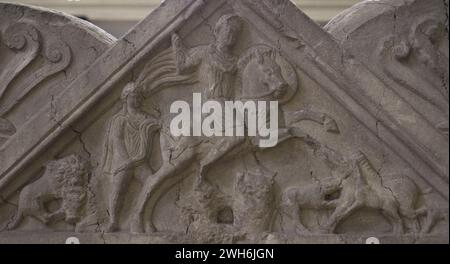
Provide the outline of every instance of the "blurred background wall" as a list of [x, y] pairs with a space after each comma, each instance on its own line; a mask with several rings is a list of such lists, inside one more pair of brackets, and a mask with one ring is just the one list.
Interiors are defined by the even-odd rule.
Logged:
[[[115, 36], [120, 37], [139, 21], [144, 18], [147, 14], [161, 3], [161, 0], [17, 0], [7, 0], [6, 2], [21, 3], [49, 8], [68, 13], [88, 20]], [[362, 0], [291, 0], [295, 3], [308, 15], [320, 24], [324, 24], [341, 11], [361, 1]]]

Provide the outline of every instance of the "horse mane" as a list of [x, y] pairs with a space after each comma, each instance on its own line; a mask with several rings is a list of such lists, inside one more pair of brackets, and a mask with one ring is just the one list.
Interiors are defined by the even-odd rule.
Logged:
[[[240, 58], [237, 63], [237, 67], [238, 69], [236, 79], [237, 86], [240, 91], [238, 92], [242, 94], [243, 84], [243, 75], [245, 70], [248, 66], [253, 60], [257, 60], [260, 64], [264, 63], [265, 58], [269, 58], [274, 61], [276, 60], [277, 53], [275, 49], [269, 46], [263, 44], [259, 44], [249, 48]], [[239, 98], [242, 100], [243, 98]]]
[[266, 57], [270, 57], [271, 59], [275, 59], [276, 57], [276, 50], [273, 48], [269, 46], [261, 44], [259, 44], [248, 49], [242, 56], [239, 60], [238, 63], [238, 69], [239, 69], [241, 73], [248, 65], [252, 60], [256, 59], [262, 63], [262, 59]]
[[165, 88], [171, 87], [175, 85], [187, 85], [197, 83], [198, 79], [196, 75], [192, 73], [190, 74], [186, 74], [180, 75], [177, 71], [175, 59], [172, 48], [168, 48], [154, 57], [148, 62], [144, 66], [136, 81], [136, 85], [145, 97], [148, 97], [156, 93]]

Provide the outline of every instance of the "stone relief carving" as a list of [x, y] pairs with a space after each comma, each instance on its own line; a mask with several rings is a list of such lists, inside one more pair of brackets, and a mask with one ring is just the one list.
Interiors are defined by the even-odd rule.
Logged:
[[[175, 54], [175, 62], [177, 72], [182, 74], [194, 70], [201, 64], [202, 68], [200, 74], [201, 78], [205, 78], [207, 90], [202, 91], [202, 96], [208, 99], [224, 100], [233, 96], [233, 88], [235, 73], [237, 69], [237, 59], [231, 54], [231, 50], [236, 41], [242, 22], [236, 15], [225, 15], [219, 19], [214, 30], [216, 43], [206, 46], [202, 46], [189, 50], [184, 47], [178, 35], [174, 34], [172, 37], [172, 42]], [[217, 143], [220, 149], [213, 146], [205, 146], [201, 143], [206, 139], [196, 138], [183, 138], [174, 146], [170, 146], [170, 138], [162, 141], [162, 148], [169, 151], [163, 151], [163, 165], [153, 177], [149, 178], [147, 182], [143, 185], [143, 190], [138, 199], [138, 205], [133, 217], [133, 221], [131, 226], [132, 232], [141, 233], [143, 232], [142, 216], [147, 203], [154, 195], [153, 193], [158, 189], [170, 178], [194, 162], [200, 163], [199, 174], [202, 175], [206, 167], [215, 162], [229, 151], [232, 147], [236, 146], [237, 139], [223, 140]], [[170, 132], [160, 133], [164, 137], [170, 136]], [[155, 231], [155, 228], [150, 224], [151, 231]]]
[[[448, 55], [446, 55], [440, 50], [439, 46], [441, 42], [448, 38], [448, 33], [444, 25], [435, 19], [429, 18], [423, 18], [411, 27], [409, 35], [392, 35], [381, 41], [379, 55], [380, 60], [379, 63], [384, 72], [402, 87], [425, 101], [433, 107], [439, 112], [439, 120], [434, 126], [443, 133], [448, 135], [449, 102], [448, 101]], [[408, 100], [409, 95], [402, 94]], [[414, 100], [410, 103], [414, 106]]]
[[23, 50], [24, 55], [24, 59], [17, 59], [11, 62], [11, 66], [7, 68], [5, 72], [3, 72], [1, 80], [2, 80], [2, 84], [0, 90], [0, 96], [3, 96], [7, 88], [10, 83], [29, 63], [35, 59], [38, 54], [40, 44], [39, 39], [39, 34], [35, 27], [31, 25], [23, 23], [18, 23], [6, 29], [3, 37], [3, 41], [7, 46], [9, 48], [16, 51], [20, 51]]
[[[276, 206], [273, 188], [273, 180], [260, 170], [256, 172], [239, 173], [236, 180], [235, 192], [232, 197], [217, 196], [215, 188], [205, 180], [206, 170], [226, 156], [253, 152], [256, 146], [254, 141], [243, 138], [220, 139], [217, 143], [211, 143], [202, 138], [183, 138], [174, 144], [164, 126], [156, 113], [149, 114], [141, 110], [142, 100], [168, 86], [165, 82], [158, 82], [158, 78], [169, 80], [170, 84], [197, 83], [191, 75], [204, 58], [207, 64], [205, 72], [201, 69], [200, 76], [205, 76], [210, 88], [202, 93], [208, 99], [278, 100], [282, 104], [289, 102], [297, 91], [298, 83], [295, 71], [273, 48], [263, 45], [253, 46], [238, 59], [229, 54], [228, 48], [238, 40], [234, 35], [239, 33], [240, 18], [234, 15], [225, 15], [219, 19], [215, 29], [217, 44], [198, 47], [191, 50], [184, 47], [179, 36], [175, 34], [171, 37], [176, 61], [166, 58], [173, 54], [166, 51], [155, 57], [158, 67], [147, 66], [136, 82], [127, 83], [121, 94], [123, 108], [110, 121], [106, 135], [103, 155], [102, 170], [110, 180], [110, 190], [108, 196], [109, 221], [105, 230], [109, 232], [118, 231], [122, 204], [132, 178], [137, 178], [143, 184], [132, 212], [130, 227], [131, 233], [157, 232], [152, 222], [153, 210], [157, 201], [156, 191], [160, 192], [168, 182], [176, 182], [187, 176], [180, 176], [192, 163], [197, 164], [197, 183], [193, 190], [197, 205], [186, 209], [185, 217], [190, 219], [189, 232], [202, 242], [235, 241], [241, 239], [256, 241], [264, 234], [270, 233]], [[333, 169], [339, 171], [340, 176], [331, 176], [311, 185], [289, 188], [283, 191], [281, 206], [286, 214], [297, 220], [297, 230], [300, 235], [306, 232], [333, 233], [338, 225], [358, 209], [367, 207], [381, 210], [392, 223], [395, 232], [403, 232], [403, 217], [415, 221], [415, 231], [419, 232], [417, 221], [418, 215], [428, 215], [426, 207], [419, 209], [413, 207], [419, 193], [416, 184], [407, 178], [400, 178], [401, 186], [408, 189], [399, 194], [390, 192], [396, 188], [381, 186], [381, 178], [374, 170], [363, 154], [348, 161], [294, 125], [301, 121], [308, 120], [320, 124], [327, 132], [340, 133], [335, 121], [327, 115], [306, 110], [284, 113], [287, 125], [281, 128], [281, 142], [293, 138], [300, 138]], [[310, 230], [302, 224], [299, 217], [302, 209], [333, 210], [326, 225], [318, 230]], [[151, 155], [153, 136], [159, 132], [162, 144], [163, 165], [154, 173], [148, 164]], [[145, 165], [147, 175], [135, 175], [135, 168]], [[146, 207], [150, 212], [150, 219], [144, 219]], [[162, 68], [165, 75], [152, 72]], [[231, 35], [221, 37], [221, 30]], [[430, 230], [431, 223], [422, 230]], [[224, 57], [230, 60], [223, 61]]]
[[[178, 35], [174, 34], [172, 40], [178, 73], [182, 74], [186, 72], [193, 71], [201, 65], [199, 77], [208, 89], [202, 92], [203, 98], [223, 101], [227, 99], [260, 100], [279, 100], [281, 104], [290, 100], [296, 92], [298, 84], [294, 71], [287, 61], [279, 56], [274, 49], [263, 45], [258, 45], [251, 48], [239, 59], [231, 54], [231, 49], [237, 40], [242, 21], [238, 16], [229, 14], [221, 17], [218, 21], [214, 30], [216, 43], [206, 46], [202, 46], [191, 49], [184, 48]], [[174, 145], [166, 146], [172, 141], [169, 132], [162, 132], [162, 137], [169, 137], [168, 139], [162, 139], [163, 149], [169, 151], [163, 151], [163, 165], [155, 174], [148, 178], [142, 189], [132, 221], [131, 230], [135, 233], [145, 232], [142, 217], [149, 200], [156, 200], [153, 193], [161, 189], [167, 180], [177, 175], [193, 163], [199, 163], [199, 177], [203, 178], [209, 168], [218, 161], [231, 154], [248, 151], [255, 147], [257, 142], [250, 142], [244, 137], [232, 137], [220, 139], [212, 144], [208, 138], [183, 138]], [[328, 115], [312, 112], [305, 109], [298, 112], [289, 113], [291, 117], [290, 123], [299, 122], [303, 120], [312, 120], [326, 127], [327, 131], [338, 132], [337, 124]], [[280, 141], [295, 137], [311, 141], [311, 137], [295, 126], [281, 129]], [[150, 95], [162, 88], [153, 86], [153, 91], [146, 90], [145, 86], [138, 85], [144, 89], [143, 94]], [[154, 78], [139, 77], [140, 80], [151, 79], [155, 82]], [[150, 232], [157, 230], [149, 223]], [[280, 64], [285, 66], [283, 74]], [[266, 90], [260, 89], [267, 86]], [[239, 91], [236, 87], [242, 87]], [[143, 73], [149, 74], [148, 70]], [[190, 77], [185, 79], [191, 81]]]
[[[118, 227], [118, 220], [123, 200], [124, 193], [126, 193], [131, 179], [135, 177], [139, 178], [139, 175], [135, 175], [134, 170], [137, 166], [144, 165], [151, 154], [153, 134], [158, 131], [160, 126], [157, 118], [141, 110], [142, 97], [133, 82], [129, 83], [123, 90], [121, 97], [123, 104], [122, 110], [111, 119], [109, 129], [106, 136], [106, 140], [104, 150], [104, 157], [102, 165], [103, 171], [110, 178], [111, 190], [109, 201], [109, 225], [107, 230], [111, 232], [116, 231]], [[151, 168], [147, 166], [147, 173], [152, 174]], [[145, 180], [141, 177], [141, 181]]]
[[[0, 147], [4, 146], [16, 133], [21, 131], [22, 125], [34, 115], [44, 108], [47, 103], [55, 99], [57, 94], [63, 90], [69, 83], [75, 79], [77, 74], [86, 69], [85, 63], [94, 60], [112, 43], [113, 38], [106, 33], [92, 27], [88, 24], [71, 16], [25, 5], [5, 3], [0, 3], [0, 139]], [[33, 110], [27, 105], [33, 105]]]
[[[426, 203], [419, 208], [418, 201], [419, 197], [432, 191], [422, 192], [413, 180], [405, 175], [390, 175], [387, 179], [383, 179], [373, 167], [365, 154], [359, 152], [349, 159], [343, 158], [335, 151], [325, 146], [319, 146], [316, 149], [317, 153], [328, 165], [333, 167], [333, 176], [328, 177], [309, 185], [301, 187], [291, 187], [284, 191], [282, 201], [282, 208], [288, 216], [296, 221], [296, 231], [300, 234], [313, 232], [330, 233], [335, 233], [336, 227], [347, 218], [360, 209], [367, 208], [379, 210], [390, 222], [392, 226], [392, 232], [397, 234], [406, 233], [406, 228], [413, 233], [429, 233], [437, 222], [442, 219], [443, 215], [436, 214], [433, 205]], [[324, 226], [317, 230], [311, 231], [300, 222], [300, 214], [302, 209], [332, 209], [332, 213]], [[421, 216], [426, 218], [420, 221]]]
[[2, 142], [11, 136], [16, 132], [16, 129], [12, 123], [5, 119], [1, 118], [0, 119], [0, 140], [3, 140], [0, 142]]
[[[10, 111], [38, 85], [47, 78], [65, 69], [69, 64], [71, 60], [71, 55], [70, 48], [62, 41], [58, 39], [42, 39], [41, 35], [38, 29], [30, 23], [18, 22], [6, 28], [1, 38], [5, 46], [9, 48], [15, 55], [5, 64], [3, 69], [0, 73], [0, 101], [3, 101], [0, 106], [0, 117], [6, 115]], [[19, 91], [14, 97], [5, 102], [4, 98], [13, 81], [20, 77], [22, 78], [19, 87], [14, 88]], [[31, 75], [22, 76], [24, 71], [40, 61], [40, 55], [45, 61], [37, 70]], [[1, 128], [0, 132], [5, 131], [5, 135], [11, 136], [13, 129]]]
[[184, 216], [188, 222], [188, 228], [187, 233], [189, 238], [200, 243], [235, 243], [241, 241], [250, 241], [257, 242], [262, 240], [271, 232], [275, 208], [274, 178], [275, 174], [271, 174], [259, 167], [255, 167], [256, 169], [242, 173], [238, 173], [235, 178], [234, 190], [232, 194], [225, 194], [221, 192], [220, 188], [212, 184], [207, 180], [197, 180], [193, 187], [193, 199], [195, 202], [184, 207]]
[[307, 233], [313, 232], [306, 227], [301, 221], [300, 216], [302, 210], [305, 209], [321, 210], [326, 209], [331, 209], [335, 208], [335, 204], [330, 199], [331, 195], [338, 193], [340, 186], [340, 182], [337, 178], [332, 177], [301, 187], [288, 187], [283, 193], [282, 202], [281, 206], [284, 214], [291, 219], [294, 219], [296, 228], [296, 232], [300, 235]]
[[279, 32], [283, 35], [295, 49], [302, 49], [306, 46], [305, 42], [301, 39], [297, 33], [288, 27], [286, 27], [280, 19], [285, 13], [288, 6], [289, 1], [284, 0], [270, 1], [265, 1], [252, 1], [244, 2], [244, 4], [250, 7], [261, 17], [266, 18], [269, 23]]
[[[405, 148], [395, 150], [405, 160], [414, 171], [410, 176], [420, 185], [423, 181], [448, 201], [448, 148], [441, 147], [448, 144], [448, 135], [446, 127], [448, 123], [448, 101], [445, 94], [448, 76], [448, 21], [448, 1], [431, 0], [427, 1], [419, 0], [412, 1], [411, 5], [398, 1], [381, 0], [376, 2], [365, 1], [340, 14], [324, 27], [327, 32], [332, 35], [343, 49], [348, 65], [357, 61], [370, 72], [371, 78], [355, 77], [363, 83], [360, 87], [364, 94], [359, 100], [369, 107], [376, 121], [375, 134], [388, 141], [393, 136], [398, 138], [397, 143], [405, 142]], [[380, 130], [385, 130], [390, 136], [386, 138]], [[353, 16], [359, 12], [364, 12], [363, 16]], [[391, 143], [387, 143], [391, 148], [395, 148]], [[358, 92], [353, 94], [358, 98]], [[380, 125], [386, 127], [381, 129]]]
[[211, 183], [207, 180], [199, 180], [194, 183], [192, 194], [192, 199], [193, 203], [183, 206], [183, 215], [187, 224], [187, 234], [188, 240], [195, 241], [199, 243], [232, 243], [234, 240], [234, 211], [232, 207], [232, 197], [221, 192], [219, 188]]
[[235, 218], [234, 223], [237, 228], [237, 232], [240, 239], [246, 238], [250, 241], [257, 241], [261, 239], [272, 231], [272, 227], [275, 205], [274, 178], [275, 174], [271, 175], [269, 173], [262, 170], [258, 170], [255, 172], [250, 171], [243, 173], [239, 173], [236, 178], [233, 208]]
[[206, 99], [225, 99], [233, 97], [233, 90], [234, 78], [237, 67], [237, 58], [232, 53], [232, 48], [236, 43], [242, 24], [241, 19], [235, 15], [224, 15], [219, 20], [214, 28], [215, 42], [208, 46], [201, 46], [188, 50], [184, 46], [177, 34], [173, 34], [172, 41], [174, 51], [175, 49], [177, 69], [179, 73], [183, 73], [192, 70], [200, 64], [205, 65], [204, 74], [208, 81], [208, 90], [203, 91], [202, 93]]
[[[382, 213], [392, 224], [394, 233], [402, 233], [404, 230], [402, 219], [399, 213], [399, 202], [396, 198], [396, 195], [409, 195], [414, 196], [415, 190], [406, 190], [409, 192], [397, 194], [388, 184], [384, 185], [381, 178], [367, 159], [364, 154], [358, 153], [354, 159], [355, 167], [346, 179], [340, 179], [342, 186], [340, 197], [336, 200], [336, 207], [326, 226], [326, 230], [333, 233], [338, 223], [357, 210], [364, 207], [368, 208], [379, 209]], [[400, 204], [400, 206], [405, 207], [414, 203], [415, 197], [403, 197], [408, 204]], [[410, 217], [414, 217], [412, 212], [414, 208], [403, 208]], [[415, 187], [414, 184], [402, 177], [403, 184], [407, 182]]]
[[[75, 226], [83, 218], [82, 211], [85, 204], [87, 193], [87, 184], [89, 180], [91, 167], [88, 161], [77, 155], [72, 155], [61, 159], [49, 162], [46, 166], [44, 174], [39, 179], [23, 188], [20, 193], [16, 214], [12, 222], [7, 225], [8, 230], [17, 229], [25, 217], [32, 217], [47, 225], [59, 221], [64, 221]], [[49, 203], [60, 200], [59, 206], [54, 211], [49, 211]]]
[[[1, 201], [18, 201], [17, 211], [7, 221], [5, 232], [22, 231], [26, 217], [35, 218], [50, 230], [57, 232], [56, 223], [62, 222], [89, 236], [98, 233], [102, 238], [127, 235], [132, 238], [147, 238], [151, 241], [199, 243], [236, 243], [297, 242], [308, 237], [328, 239], [354, 233], [340, 227], [366, 209], [372, 210], [391, 229], [384, 235], [397, 238], [415, 236], [430, 237], [448, 221], [448, 210], [436, 202], [435, 191], [412, 176], [412, 172], [392, 154], [361, 135], [360, 124], [341, 112], [340, 108], [326, 104], [334, 101], [318, 91], [320, 87], [294, 65], [290, 57], [272, 42], [257, 38], [248, 20], [230, 8], [203, 19], [201, 23], [214, 21], [203, 34], [211, 34], [210, 43], [186, 45], [192, 41], [184, 29], [170, 29], [155, 49], [139, 63], [133, 64], [131, 74], [111, 80], [118, 98], [112, 98], [94, 114], [96, 120], [80, 120], [80, 131], [68, 126], [79, 138], [60, 142], [56, 148], [81, 149], [89, 156], [89, 161], [75, 154], [48, 163], [42, 176], [33, 182], [28, 180], [17, 196], [0, 194]], [[384, 72], [399, 86], [425, 100], [442, 114], [434, 125], [444, 134], [448, 134], [448, 58], [434, 45], [448, 35], [440, 21], [425, 19], [413, 25], [406, 36], [390, 36], [380, 41], [378, 61]], [[200, 92], [204, 100], [277, 101], [280, 106], [279, 139], [276, 146], [262, 149], [259, 145], [260, 137], [174, 137], [169, 130], [170, 119], [167, 112], [168, 99], [187, 92]], [[39, 26], [19, 21], [0, 34], [5, 48], [15, 53], [5, 70], [0, 70], [0, 145], [17, 132], [13, 124], [2, 116], [47, 78], [63, 70], [70, 65], [73, 50], [59, 38], [43, 39]], [[305, 45], [300, 34], [285, 25], [281, 17], [291, 5], [287, 0], [275, 1], [245, 1], [245, 5], [267, 20], [301, 54]], [[34, 76], [27, 76], [24, 70], [42, 57], [46, 61]], [[15, 80], [20, 80], [20, 92], [14, 95], [17, 100], [5, 100]], [[79, 79], [89, 82], [93, 75], [88, 69], [89, 75]], [[118, 111], [108, 111], [113, 103], [117, 101]], [[383, 160], [381, 166], [375, 166], [375, 161], [380, 155]], [[4, 191], [3, 180], [0, 173], [0, 191]], [[278, 155], [287, 161], [275, 162]], [[250, 37], [244, 35], [245, 30], [251, 30]], [[92, 221], [95, 230], [88, 228]], [[370, 226], [365, 232], [374, 232]], [[151, 164], [157, 159], [160, 165]], [[57, 153], [69, 153], [59, 149]]]

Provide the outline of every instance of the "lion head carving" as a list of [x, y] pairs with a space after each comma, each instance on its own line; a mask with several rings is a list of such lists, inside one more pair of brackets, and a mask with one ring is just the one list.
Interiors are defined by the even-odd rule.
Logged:
[[78, 155], [71, 155], [61, 159], [49, 162], [46, 167], [46, 172], [51, 178], [51, 182], [55, 191], [62, 200], [62, 208], [66, 214], [66, 222], [74, 222], [78, 220], [78, 212], [86, 196], [86, 187], [88, 180], [88, 175], [91, 167], [88, 161], [87, 161]]

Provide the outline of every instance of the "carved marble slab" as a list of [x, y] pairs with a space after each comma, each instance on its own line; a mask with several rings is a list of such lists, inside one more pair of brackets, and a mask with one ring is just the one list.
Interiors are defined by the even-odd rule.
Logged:
[[[223, 0], [167, 0], [117, 42], [100, 30], [59, 13], [30, 7], [0, 3], [0, 243], [61, 243], [74, 234], [84, 243], [364, 243], [366, 238], [376, 236], [384, 243], [448, 243], [448, 1], [413, 0], [365, 1], [340, 14], [323, 29], [289, 1]], [[172, 102], [183, 100], [194, 106], [194, 92], [209, 100], [277, 101], [279, 105], [279, 141], [274, 147], [262, 148], [257, 144], [258, 138], [246, 137], [173, 136], [169, 128], [174, 115], [170, 110]]]

